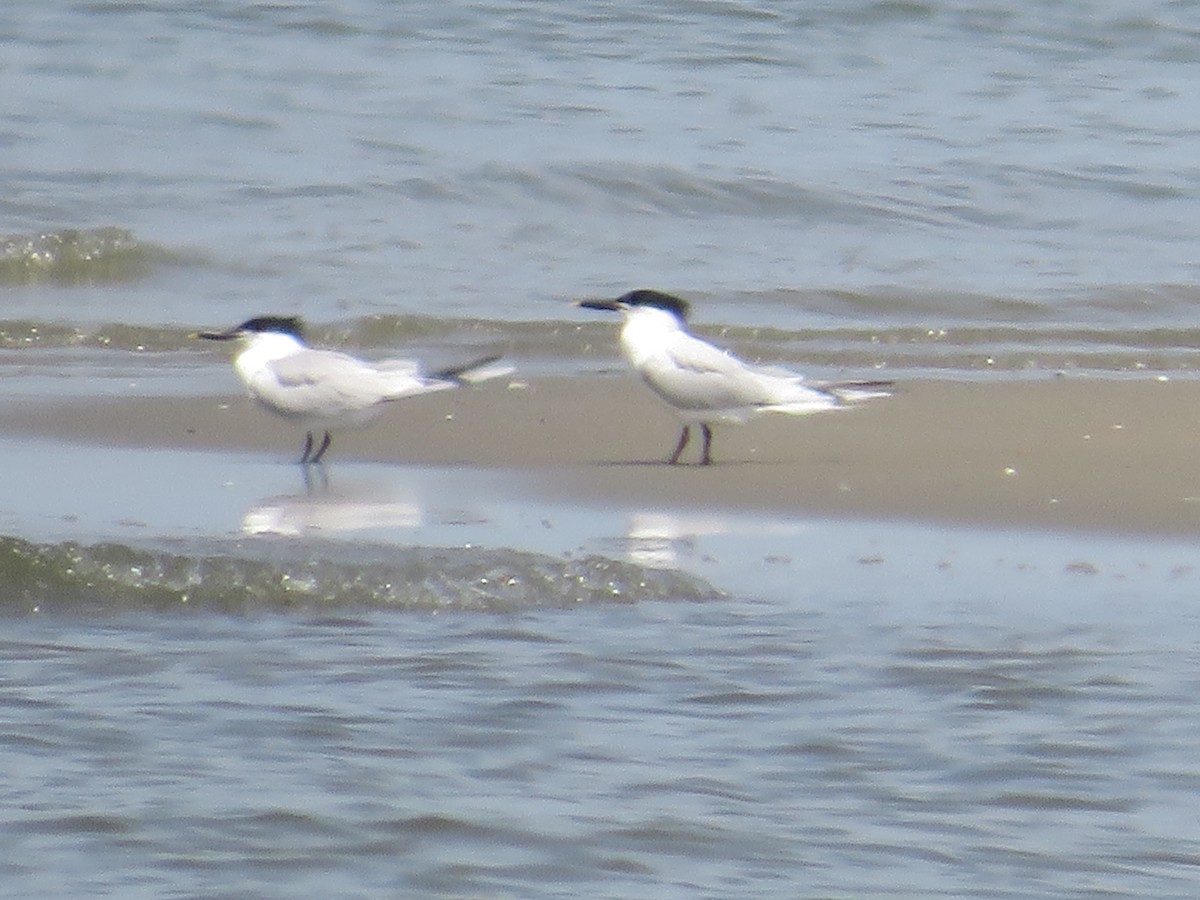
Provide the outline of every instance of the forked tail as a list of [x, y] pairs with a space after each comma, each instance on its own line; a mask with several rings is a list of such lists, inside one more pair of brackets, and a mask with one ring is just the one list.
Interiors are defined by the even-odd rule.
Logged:
[[891, 381], [855, 381], [821, 385], [821, 389], [835, 396], [841, 403], [852, 403], [889, 396], [894, 393], [895, 383]]
[[499, 354], [493, 355], [465, 364], [447, 368], [428, 374], [430, 380], [446, 382], [457, 385], [466, 385], [475, 384], [511, 374], [516, 370], [513, 365], [499, 362], [502, 358]]

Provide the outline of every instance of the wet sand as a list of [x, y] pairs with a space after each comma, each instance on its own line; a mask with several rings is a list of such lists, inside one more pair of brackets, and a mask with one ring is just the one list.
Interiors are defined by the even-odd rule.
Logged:
[[[805, 417], [765, 416], [745, 426], [717, 429], [712, 467], [663, 465], [679, 433], [672, 412], [631, 377], [547, 377], [398, 401], [371, 429], [337, 435], [327, 465], [336, 468], [339, 459], [487, 468], [513, 475], [513, 490], [594, 504], [657, 506], [674, 509], [743, 510], [785, 515], [884, 519], [1182, 536], [1200, 530], [1200, 460], [1197, 455], [1200, 384], [1188, 382], [1122, 381], [1062, 378], [1035, 382], [972, 383], [916, 381], [900, 383], [896, 396], [842, 411]], [[6, 431], [101, 446], [155, 447], [260, 452], [278, 456], [281, 464], [299, 456], [301, 434], [233, 393], [218, 397], [156, 398], [131, 397], [6, 403]], [[692, 446], [684, 458], [694, 462], [699, 446]]]

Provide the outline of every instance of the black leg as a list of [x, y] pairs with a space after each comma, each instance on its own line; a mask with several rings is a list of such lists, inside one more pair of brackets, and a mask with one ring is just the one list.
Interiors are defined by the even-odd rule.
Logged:
[[689, 442], [690, 434], [690, 428], [686, 424], [683, 428], [679, 441], [674, 451], [669, 460], [669, 465], [674, 465], [678, 463], [682, 453]]
[[320, 463], [324, 454], [331, 444], [331, 434], [329, 431], [325, 431], [323, 440], [317, 452], [311, 457], [310, 462], [313, 463]]
[[309, 462], [309, 458], [313, 445], [313, 437], [312, 432], [307, 432], [304, 447], [301, 459], [299, 461], [302, 466]]
[[327, 472], [323, 464], [307, 465], [302, 466], [302, 475], [306, 494], [313, 495], [326, 490], [329, 484]]
[[703, 442], [702, 454], [700, 464], [705, 465], [711, 464], [711, 452], [712, 432], [711, 428], [706, 422], [701, 425], [702, 430]]

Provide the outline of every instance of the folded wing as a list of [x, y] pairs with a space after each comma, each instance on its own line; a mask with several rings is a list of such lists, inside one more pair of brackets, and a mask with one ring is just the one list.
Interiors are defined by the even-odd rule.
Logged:
[[268, 367], [269, 382], [255, 386], [259, 397], [285, 414], [316, 416], [334, 416], [348, 411], [361, 410], [386, 401], [447, 388], [453, 385], [422, 378], [415, 363], [395, 360], [380, 366], [374, 366], [344, 354], [329, 351], [307, 350], [276, 361]]
[[749, 366], [730, 354], [681, 331], [660, 353], [644, 362], [641, 371], [647, 383], [667, 401], [683, 411], [712, 411], [727, 418], [742, 418], [762, 409], [799, 414], [837, 407], [839, 400], [833, 393], [805, 384], [801, 375], [777, 368], [769, 369]]

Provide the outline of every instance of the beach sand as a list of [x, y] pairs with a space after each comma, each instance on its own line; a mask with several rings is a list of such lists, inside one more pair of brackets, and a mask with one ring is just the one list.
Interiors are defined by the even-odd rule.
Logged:
[[[744, 426], [717, 429], [712, 467], [664, 465], [680, 427], [672, 412], [632, 377], [546, 377], [412, 398], [395, 404], [370, 429], [336, 435], [327, 465], [336, 467], [339, 459], [482, 468], [513, 474], [513, 490], [589, 504], [755, 512], [810, 517], [862, 518], [1180, 536], [1200, 529], [1200, 470], [1193, 422], [1200, 407], [1200, 383], [1062, 378], [1037, 381], [975, 382], [901, 381], [895, 396], [841, 411], [804, 417], [764, 416]], [[301, 434], [233, 393], [212, 397], [8, 401], [4, 414], [9, 437], [25, 434], [85, 444], [262, 452], [277, 455], [282, 463], [299, 456]], [[699, 452], [694, 444], [684, 456], [690, 463]]]

